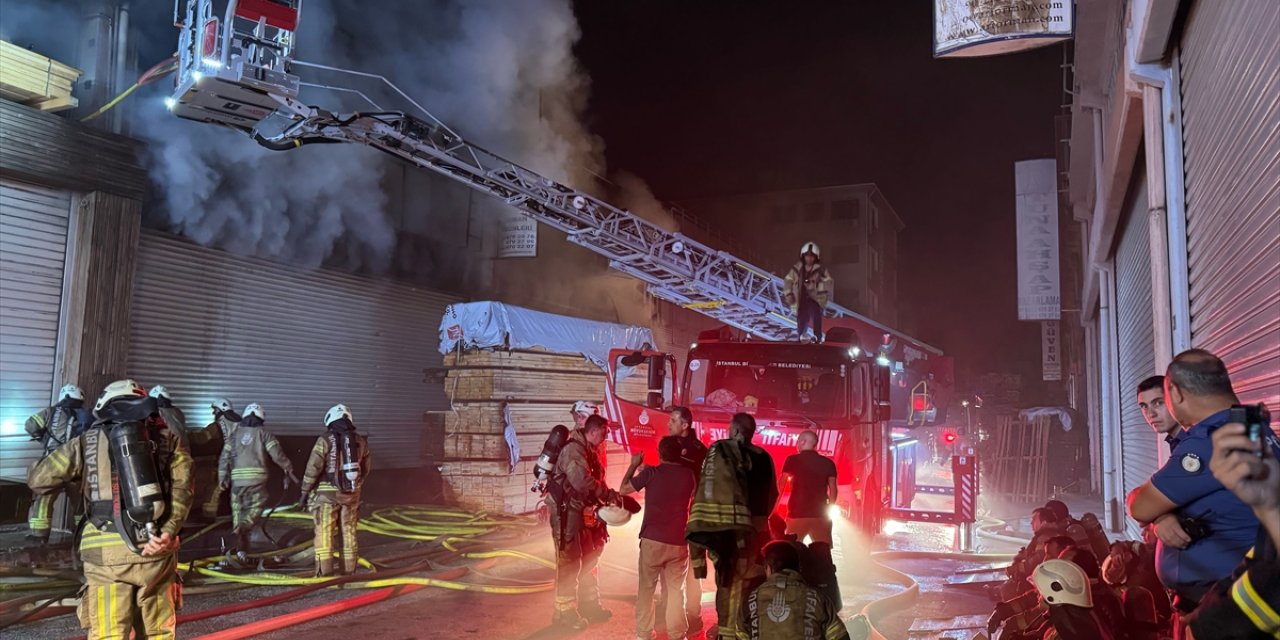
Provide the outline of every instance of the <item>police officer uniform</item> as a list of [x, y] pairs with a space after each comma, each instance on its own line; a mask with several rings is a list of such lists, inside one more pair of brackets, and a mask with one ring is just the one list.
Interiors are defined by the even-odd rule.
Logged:
[[[148, 638], [174, 638], [177, 610], [180, 605], [180, 587], [177, 582], [175, 549], [152, 556], [140, 555], [119, 531], [121, 491], [152, 497], [157, 490], [163, 493], [163, 512], [156, 523], [159, 532], [176, 539], [192, 506], [191, 483], [192, 460], [185, 444], [152, 413], [150, 417], [135, 419], [104, 416], [103, 408], [118, 400], [129, 404], [138, 399], [148, 402], [145, 392], [132, 381], [119, 381], [108, 386], [94, 411], [100, 418], [86, 432], [59, 447], [31, 469], [28, 481], [34, 491], [46, 495], [72, 483], [83, 481], [89, 516], [78, 548], [84, 564], [85, 584], [77, 613], [90, 639], [128, 637], [137, 612]], [[128, 477], [116, 465], [108, 443], [113, 430], [137, 424], [154, 447], [153, 463], [160, 482], [134, 489], [112, 479]]]
[[358, 551], [357, 536], [361, 490], [370, 470], [369, 448], [365, 437], [355, 431], [351, 412], [342, 404], [330, 409], [324, 420], [329, 432], [319, 437], [310, 454], [301, 485], [302, 498], [299, 506], [304, 509], [309, 508], [313, 516], [315, 531], [314, 543], [317, 573], [321, 576], [333, 575], [335, 570], [334, 537], [341, 536], [341, 555], [343, 571], [348, 574], [354, 573], [358, 565]]
[[[1224, 410], [1210, 416], [1183, 433], [1167, 463], [1151, 477], [1151, 484], [1177, 506], [1179, 515], [1200, 521], [1208, 528], [1208, 535], [1194, 541], [1183, 550], [1159, 542], [1157, 546], [1157, 572], [1163, 584], [1178, 593], [1181, 612], [1189, 612], [1217, 581], [1229, 576], [1254, 544], [1259, 524], [1252, 510], [1214, 478], [1209, 469], [1213, 451], [1211, 435], [1215, 429], [1227, 423], [1230, 411]], [[1280, 449], [1272, 438], [1271, 443], [1276, 456], [1280, 456]]]

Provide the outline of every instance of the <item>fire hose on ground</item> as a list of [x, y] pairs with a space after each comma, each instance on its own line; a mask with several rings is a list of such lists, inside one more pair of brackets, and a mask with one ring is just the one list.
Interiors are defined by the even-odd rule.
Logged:
[[[963, 561], [998, 561], [1013, 560], [1013, 554], [1003, 553], [964, 553], [942, 552], [887, 551], [870, 554], [876, 571], [890, 582], [903, 586], [903, 590], [889, 596], [875, 600], [867, 604], [848, 621], [853, 640], [888, 640], [886, 636], [877, 628], [875, 622], [895, 612], [902, 611], [914, 604], [920, 594], [919, 583], [910, 575], [890, 567], [882, 562], [897, 559], [929, 559]], [[1000, 519], [986, 518], [975, 526], [977, 536], [1000, 542], [1022, 545], [1027, 544], [1031, 539], [997, 533], [991, 530], [1004, 527], [1006, 523]]]
[[[318, 590], [338, 587], [376, 590], [364, 595], [218, 632], [212, 638], [241, 638], [306, 622], [317, 617], [370, 604], [429, 587], [507, 595], [518, 595], [549, 591], [553, 582], [497, 579], [518, 584], [485, 584], [458, 580], [471, 571], [469, 567], [435, 567], [431, 562], [447, 559], [487, 560], [509, 558], [527, 561], [546, 568], [554, 568], [554, 562], [518, 550], [493, 548], [495, 534], [524, 525], [523, 521], [442, 507], [391, 507], [375, 511], [359, 523], [360, 531], [391, 538], [432, 543], [429, 549], [412, 551], [385, 558], [359, 561], [368, 573], [337, 578], [258, 571], [241, 573], [215, 568], [223, 556], [204, 558], [178, 564], [181, 571], [199, 576], [206, 581], [185, 590], [187, 594], [257, 586], [294, 586], [300, 588], [256, 600], [178, 616], [179, 624], [282, 603]], [[77, 593], [80, 584], [59, 573], [19, 572], [32, 577], [49, 578], [38, 582], [0, 584], [0, 592], [77, 588], [64, 594], [25, 596], [0, 602], [0, 628], [75, 612], [72, 606], [54, 606]], [[311, 540], [290, 547], [246, 555], [255, 558], [309, 555]], [[313, 519], [309, 514], [277, 509], [265, 515], [274, 520], [309, 527]], [[188, 542], [207, 534], [226, 522], [223, 517], [186, 538]], [[418, 558], [411, 566], [394, 568], [387, 563]], [[428, 571], [429, 575], [408, 575]]]

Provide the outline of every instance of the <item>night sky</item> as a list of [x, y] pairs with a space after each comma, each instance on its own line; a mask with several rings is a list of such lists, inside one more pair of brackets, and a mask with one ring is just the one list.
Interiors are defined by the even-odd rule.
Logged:
[[576, 52], [592, 81], [589, 126], [604, 139], [610, 170], [627, 170], [643, 177], [663, 200], [866, 182], [876, 182], [907, 225], [900, 237], [900, 304], [903, 328], [955, 356], [961, 373], [1017, 372], [1038, 381], [1040, 363], [1039, 324], [1017, 321], [1013, 162], [1054, 155], [1053, 118], [1062, 102], [1061, 44], [1003, 57], [933, 60], [930, 1], [792, 3], [650, 2], [576, 2], [583, 36]]

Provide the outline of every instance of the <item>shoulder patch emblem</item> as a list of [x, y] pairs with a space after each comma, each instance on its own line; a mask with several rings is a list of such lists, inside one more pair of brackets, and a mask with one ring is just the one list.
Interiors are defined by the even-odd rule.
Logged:
[[1202, 466], [1201, 459], [1195, 454], [1189, 453], [1184, 455], [1181, 461], [1181, 465], [1184, 470], [1189, 473], [1195, 473], [1201, 470]]

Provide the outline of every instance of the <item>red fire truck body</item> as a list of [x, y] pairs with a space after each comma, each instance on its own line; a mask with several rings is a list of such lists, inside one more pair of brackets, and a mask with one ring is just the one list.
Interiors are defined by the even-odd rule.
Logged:
[[[695, 430], [705, 444], [728, 437], [731, 416], [739, 411], [752, 414], [758, 424], [754, 443], [771, 453], [780, 472], [785, 457], [796, 453], [796, 439], [809, 429], [818, 435], [818, 452], [837, 462], [841, 508], [860, 529], [878, 533], [885, 508], [890, 504], [894, 470], [890, 452], [896, 430], [938, 422], [950, 384], [950, 361], [936, 350], [916, 342], [884, 342], [874, 349], [860, 345], [856, 331], [834, 328], [822, 344], [737, 340], [727, 331], [704, 332], [690, 350], [681, 376], [675, 358], [660, 352], [612, 351], [605, 410], [611, 426], [610, 438], [633, 452], [644, 452], [646, 463], [657, 464], [657, 441], [667, 434], [671, 406], [686, 406], [692, 411]], [[647, 377], [646, 397], [623, 397], [616, 381], [635, 375]], [[905, 352], [919, 355], [908, 362]]]

